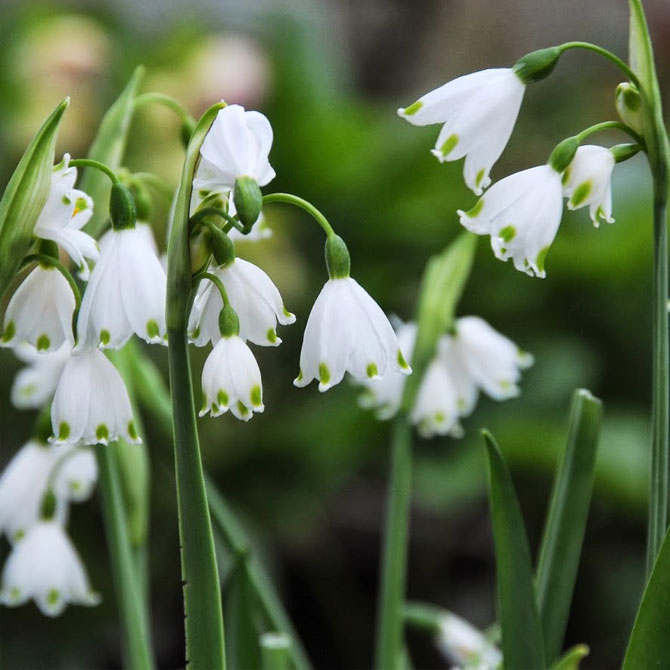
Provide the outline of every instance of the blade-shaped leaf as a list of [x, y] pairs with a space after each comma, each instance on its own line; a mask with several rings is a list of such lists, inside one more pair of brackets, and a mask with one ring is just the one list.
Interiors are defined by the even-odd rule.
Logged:
[[570, 417], [568, 439], [555, 480], [539, 554], [536, 578], [537, 603], [542, 623], [546, 657], [551, 662], [558, 656], [567, 623], [580, 556], [593, 485], [595, 461], [603, 404], [586, 390], [578, 389], [573, 396]]
[[490, 433], [483, 431], [486, 447], [489, 494], [495, 550], [499, 616], [502, 635], [503, 661], [505, 670], [519, 670], [523, 668], [545, 669], [544, 647], [532, 580], [531, 557], [520, 507], [510, 475], [499, 449]]
[[647, 585], [636, 617], [623, 664], [624, 670], [638, 670], [644, 668], [667, 668], [670, 657], [670, 633], [668, 623], [670, 619], [670, 531], [666, 536]]
[[[135, 99], [144, 75], [144, 67], [137, 67], [126, 87], [104, 116], [87, 157], [104, 163], [114, 171], [120, 167], [125, 150], [129, 128], [133, 116]], [[95, 237], [99, 236], [108, 217], [108, 208], [111, 185], [109, 178], [98, 170], [91, 168], [85, 168], [78, 187], [92, 198], [95, 204], [93, 214], [83, 230]]]
[[590, 650], [588, 646], [583, 644], [579, 644], [571, 648], [559, 659], [551, 666], [551, 670], [578, 670], [582, 660], [589, 654]]
[[8, 184], [0, 201], [0, 295], [1, 297], [19, 268], [32, 243], [32, 231], [49, 194], [57, 133], [62, 116], [69, 104], [69, 97], [59, 104], [45, 121], [23, 155]]

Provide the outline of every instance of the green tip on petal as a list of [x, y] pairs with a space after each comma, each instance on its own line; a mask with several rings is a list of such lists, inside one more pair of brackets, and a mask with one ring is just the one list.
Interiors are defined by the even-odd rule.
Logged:
[[241, 401], [237, 401], [237, 408], [241, 416], [246, 416], [249, 414], [249, 410]]
[[146, 325], [146, 330], [148, 337], [152, 338], [156, 338], [160, 335], [158, 323], [154, 319], [150, 319]]
[[50, 347], [51, 344], [50, 339], [46, 334], [41, 334], [38, 338], [36, 343], [36, 347], [38, 351], [47, 351]]
[[58, 589], [49, 589], [47, 596], [47, 601], [48, 605], [53, 606], [57, 605], [60, 599], [60, 593]]
[[269, 342], [273, 344], [275, 344], [278, 340], [275, 330], [271, 328], [267, 332], [266, 336]]
[[477, 172], [475, 179], [475, 185], [478, 189], [480, 187], [485, 175], [485, 169], [483, 168]]
[[498, 234], [501, 239], [506, 243], [508, 243], [513, 240], [516, 235], [516, 228], [512, 225], [507, 225], [500, 230]]
[[300, 368], [298, 376], [296, 377], [295, 382], [301, 382], [304, 380], [304, 376], [302, 371]]
[[440, 153], [446, 158], [453, 150], [457, 145], [459, 141], [459, 138], [457, 134], [451, 134], [445, 141], [440, 148]]
[[261, 389], [259, 385], [256, 385], [251, 389], [250, 398], [252, 406], [256, 407], [260, 407], [262, 404], [262, 394]]
[[434, 418], [437, 423], [444, 423], [446, 418], [444, 412], [440, 411], [439, 411], [435, 414]]
[[581, 183], [575, 190], [569, 202], [569, 206], [572, 208], [576, 208], [583, 204], [588, 197], [591, 192], [592, 188], [592, 183], [588, 180]]
[[222, 389], [218, 391], [217, 398], [217, 404], [221, 406], [228, 407], [229, 403], [229, 397], [227, 393]]
[[70, 427], [68, 423], [64, 421], [62, 421], [59, 426], [58, 433], [58, 440], [62, 441], [67, 439], [70, 434]]
[[413, 103], [407, 107], [402, 110], [402, 114], [406, 116], [411, 116], [417, 113], [423, 106], [423, 102], [418, 100]]
[[100, 344], [105, 345], [106, 345], [110, 342], [111, 336], [109, 331], [105, 329], [103, 329], [102, 331], [101, 329], [99, 336], [99, 340]]
[[481, 212], [484, 206], [484, 198], [480, 198], [474, 206], [469, 210], [465, 212], [465, 216], [472, 219], [476, 218]]
[[402, 351], [398, 348], [397, 355], [397, 362], [401, 369], [405, 370], [409, 370], [410, 368], [403, 355]]
[[96, 429], [96, 439], [102, 443], [106, 443], [109, 439], [109, 430], [105, 424], [100, 424]]
[[323, 362], [319, 364], [319, 380], [321, 384], [326, 385], [330, 382], [331, 374], [327, 364]]
[[3, 334], [2, 339], [3, 342], [6, 343], [12, 340], [16, 333], [16, 329], [14, 321], [12, 319], [7, 325]]
[[366, 368], [366, 372], [367, 376], [371, 379], [379, 376], [378, 369], [377, 365], [373, 362], [368, 364]]
[[134, 421], [131, 419], [128, 423], [127, 428], [127, 432], [129, 437], [133, 440], [138, 440], [139, 436]]
[[540, 273], [545, 273], [545, 262], [547, 254], [550, 248], [549, 246], [545, 246], [538, 254], [536, 260], [536, 264], [537, 268]]

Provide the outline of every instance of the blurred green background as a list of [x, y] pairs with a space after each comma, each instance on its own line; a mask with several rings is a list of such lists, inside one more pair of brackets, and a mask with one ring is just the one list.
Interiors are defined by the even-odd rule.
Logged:
[[[5, 184], [30, 138], [53, 106], [65, 95], [73, 97], [59, 136], [57, 155], [85, 156], [101, 116], [139, 63], [148, 67], [144, 91], [161, 91], [176, 97], [195, 115], [220, 98], [264, 111], [276, 132], [271, 161], [278, 175], [265, 191], [292, 191], [321, 208], [350, 246], [353, 274], [387, 311], [411, 319], [424, 263], [459, 233], [456, 208], [469, 208], [476, 200], [462, 183], [460, 162], [441, 165], [430, 155], [439, 127], [415, 128], [397, 118], [394, 110], [453, 77], [485, 67], [508, 66], [527, 51], [573, 39], [591, 40], [624, 55], [627, 41], [627, 2], [529, 2], [363, 0], [359, 2], [117, 1], [110, 3], [4, 3], [0, 36], [0, 183]], [[583, 668], [618, 667], [636, 608], [643, 578], [649, 434], [651, 242], [649, 175], [643, 157], [614, 170], [614, 223], [594, 230], [585, 211], [566, 214], [547, 260], [547, 280], [532, 279], [494, 259], [485, 237], [458, 313], [480, 315], [536, 357], [535, 366], [524, 375], [521, 398], [500, 404], [482, 398], [461, 439], [416, 440], [408, 596], [444, 606], [484, 628], [494, 620], [494, 565], [479, 428], [486, 426], [496, 435], [514, 472], [533, 549], [538, 543], [557, 453], [565, 437], [570, 392], [585, 386], [605, 401], [605, 413], [594, 495], [566, 645], [583, 641], [592, 647]], [[255, 349], [263, 375], [266, 412], [245, 425], [228, 416], [200, 421], [205, 466], [254, 534], [316, 668], [371, 667], [379, 548], [387, 478], [389, 426], [356, 408], [357, 389], [345, 382], [322, 396], [314, 387], [294, 389], [302, 331], [313, 300], [326, 278], [320, 230], [302, 214], [276, 205], [265, 213], [275, 236], [266, 242], [238, 244], [238, 254], [261, 265], [275, 281], [298, 323], [282, 329], [279, 349]], [[93, 610], [71, 607], [57, 620], [46, 620], [33, 605], [0, 611], [0, 663], [7, 668], [116, 668], [121, 664], [115, 602], [96, 498], [73, 508], [69, 529], [104, 603]], [[493, 179], [545, 161], [556, 142], [597, 121], [614, 118], [613, 92], [621, 77], [613, 67], [590, 53], [567, 53], [550, 79], [529, 88], [510, 145], [493, 171]], [[170, 445], [161, 424], [145, 415], [153, 475], [150, 562], [153, 634], [160, 667], [178, 667], [184, 654], [176, 511]], [[151, 107], [137, 113], [125, 162], [133, 170], [152, 171], [176, 185], [182, 153], [176, 119], [166, 110]], [[10, 381], [19, 366], [9, 351], [0, 349], [0, 465], [4, 465], [31, 434], [33, 413], [14, 411], [9, 402]], [[646, 3], [664, 91], [670, 83], [670, 20], [661, 0]], [[416, 667], [447, 667], [426, 636], [409, 633], [410, 648]], [[157, 199], [154, 215], [157, 238], [163, 243], [168, 204]], [[149, 354], [166, 370], [166, 351], [153, 348]], [[197, 377], [207, 352], [193, 350]], [[602, 136], [603, 143], [622, 141], [619, 136]]]

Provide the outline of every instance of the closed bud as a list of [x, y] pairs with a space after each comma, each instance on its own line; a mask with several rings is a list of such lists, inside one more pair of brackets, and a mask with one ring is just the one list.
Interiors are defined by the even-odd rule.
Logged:
[[109, 208], [112, 225], [115, 230], [134, 228], [137, 218], [137, 211], [134, 199], [129, 189], [118, 181], [112, 185], [110, 196], [110, 204]]
[[569, 137], [558, 144], [554, 149], [549, 158], [548, 163], [557, 173], [563, 173], [570, 164], [575, 156], [580, 144], [578, 137]]
[[525, 84], [538, 81], [548, 76], [553, 70], [561, 54], [560, 47], [550, 47], [531, 52], [518, 60], [512, 68], [514, 72], [521, 80]]
[[226, 304], [221, 311], [219, 317], [219, 322], [220, 332], [222, 337], [230, 337], [239, 335], [239, 319], [237, 314], [233, 308], [228, 304]]
[[246, 176], [241, 176], [236, 179], [233, 194], [233, 200], [237, 214], [245, 229], [248, 232], [256, 221], [261, 213], [262, 203], [262, 196], [259, 185], [253, 178]]
[[622, 82], [617, 86], [615, 94], [615, 102], [617, 111], [622, 121], [627, 125], [638, 133], [642, 135], [642, 125], [640, 113], [641, 107], [641, 98], [640, 93], [636, 86], [628, 82]]
[[234, 244], [227, 234], [221, 230], [209, 229], [210, 235], [210, 239], [209, 246], [217, 265], [225, 268], [235, 261], [235, 255]]
[[345, 242], [339, 235], [332, 235], [327, 238], [325, 249], [326, 265], [330, 279], [336, 279], [349, 277], [350, 271], [350, 256]]

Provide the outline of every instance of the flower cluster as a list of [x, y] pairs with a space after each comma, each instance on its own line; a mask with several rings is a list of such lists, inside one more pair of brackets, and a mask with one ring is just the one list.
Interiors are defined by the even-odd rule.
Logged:
[[[526, 84], [538, 78], [537, 72], [530, 74], [531, 54], [512, 68], [490, 69], [459, 77], [428, 93], [409, 106], [398, 110], [399, 115], [415, 125], [444, 123], [433, 152], [440, 161], [450, 161], [465, 157], [464, 176], [466, 185], [482, 198], [468, 211], [458, 210], [461, 224], [474, 234], [490, 236], [493, 253], [501, 260], [512, 259], [516, 269], [533, 276], [545, 277], [545, 258], [559, 227], [563, 210], [563, 198], [567, 198], [570, 210], [588, 206], [593, 224], [598, 227], [600, 219], [613, 223], [610, 180], [617, 157], [616, 149], [592, 145], [579, 146], [581, 136], [567, 156], [551, 156], [547, 165], [530, 168], [504, 178], [482, 193], [490, 184], [489, 172], [502, 153], [509, 139], [518, 115]], [[544, 66], [542, 77], [554, 66], [550, 58]], [[582, 134], [589, 134], [600, 128], [595, 126]], [[633, 151], [621, 155], [621, 159], [629, 158]]]
[[[518, 396], [520, 371], [532, 365], [533, 359], [531, 355], [522, 351], [511, 341], [496, 331], [480, 317], [467, 316], [457, 319], [453, 333], [443, 335], [438, 342], [436, 352], [422, 379], [409, 418], [423, 437], [438, 435], [462, 436], [463, 432], [459, 419], [470, 415], [476, 405], [480, 390], [499, 401]], [[390, 370], [376, 382], [364, 382], [365, 390], [358, 400], [362, 407], [375, 409], [379, 419], [389, 419], [400, 410], [405, 383], [403, 377]], [[414, 349], [417, 327], [415, 323], [404, 323], [398, 320], [396, 324], [397, 335], [404, 355], [410, 358]]]

